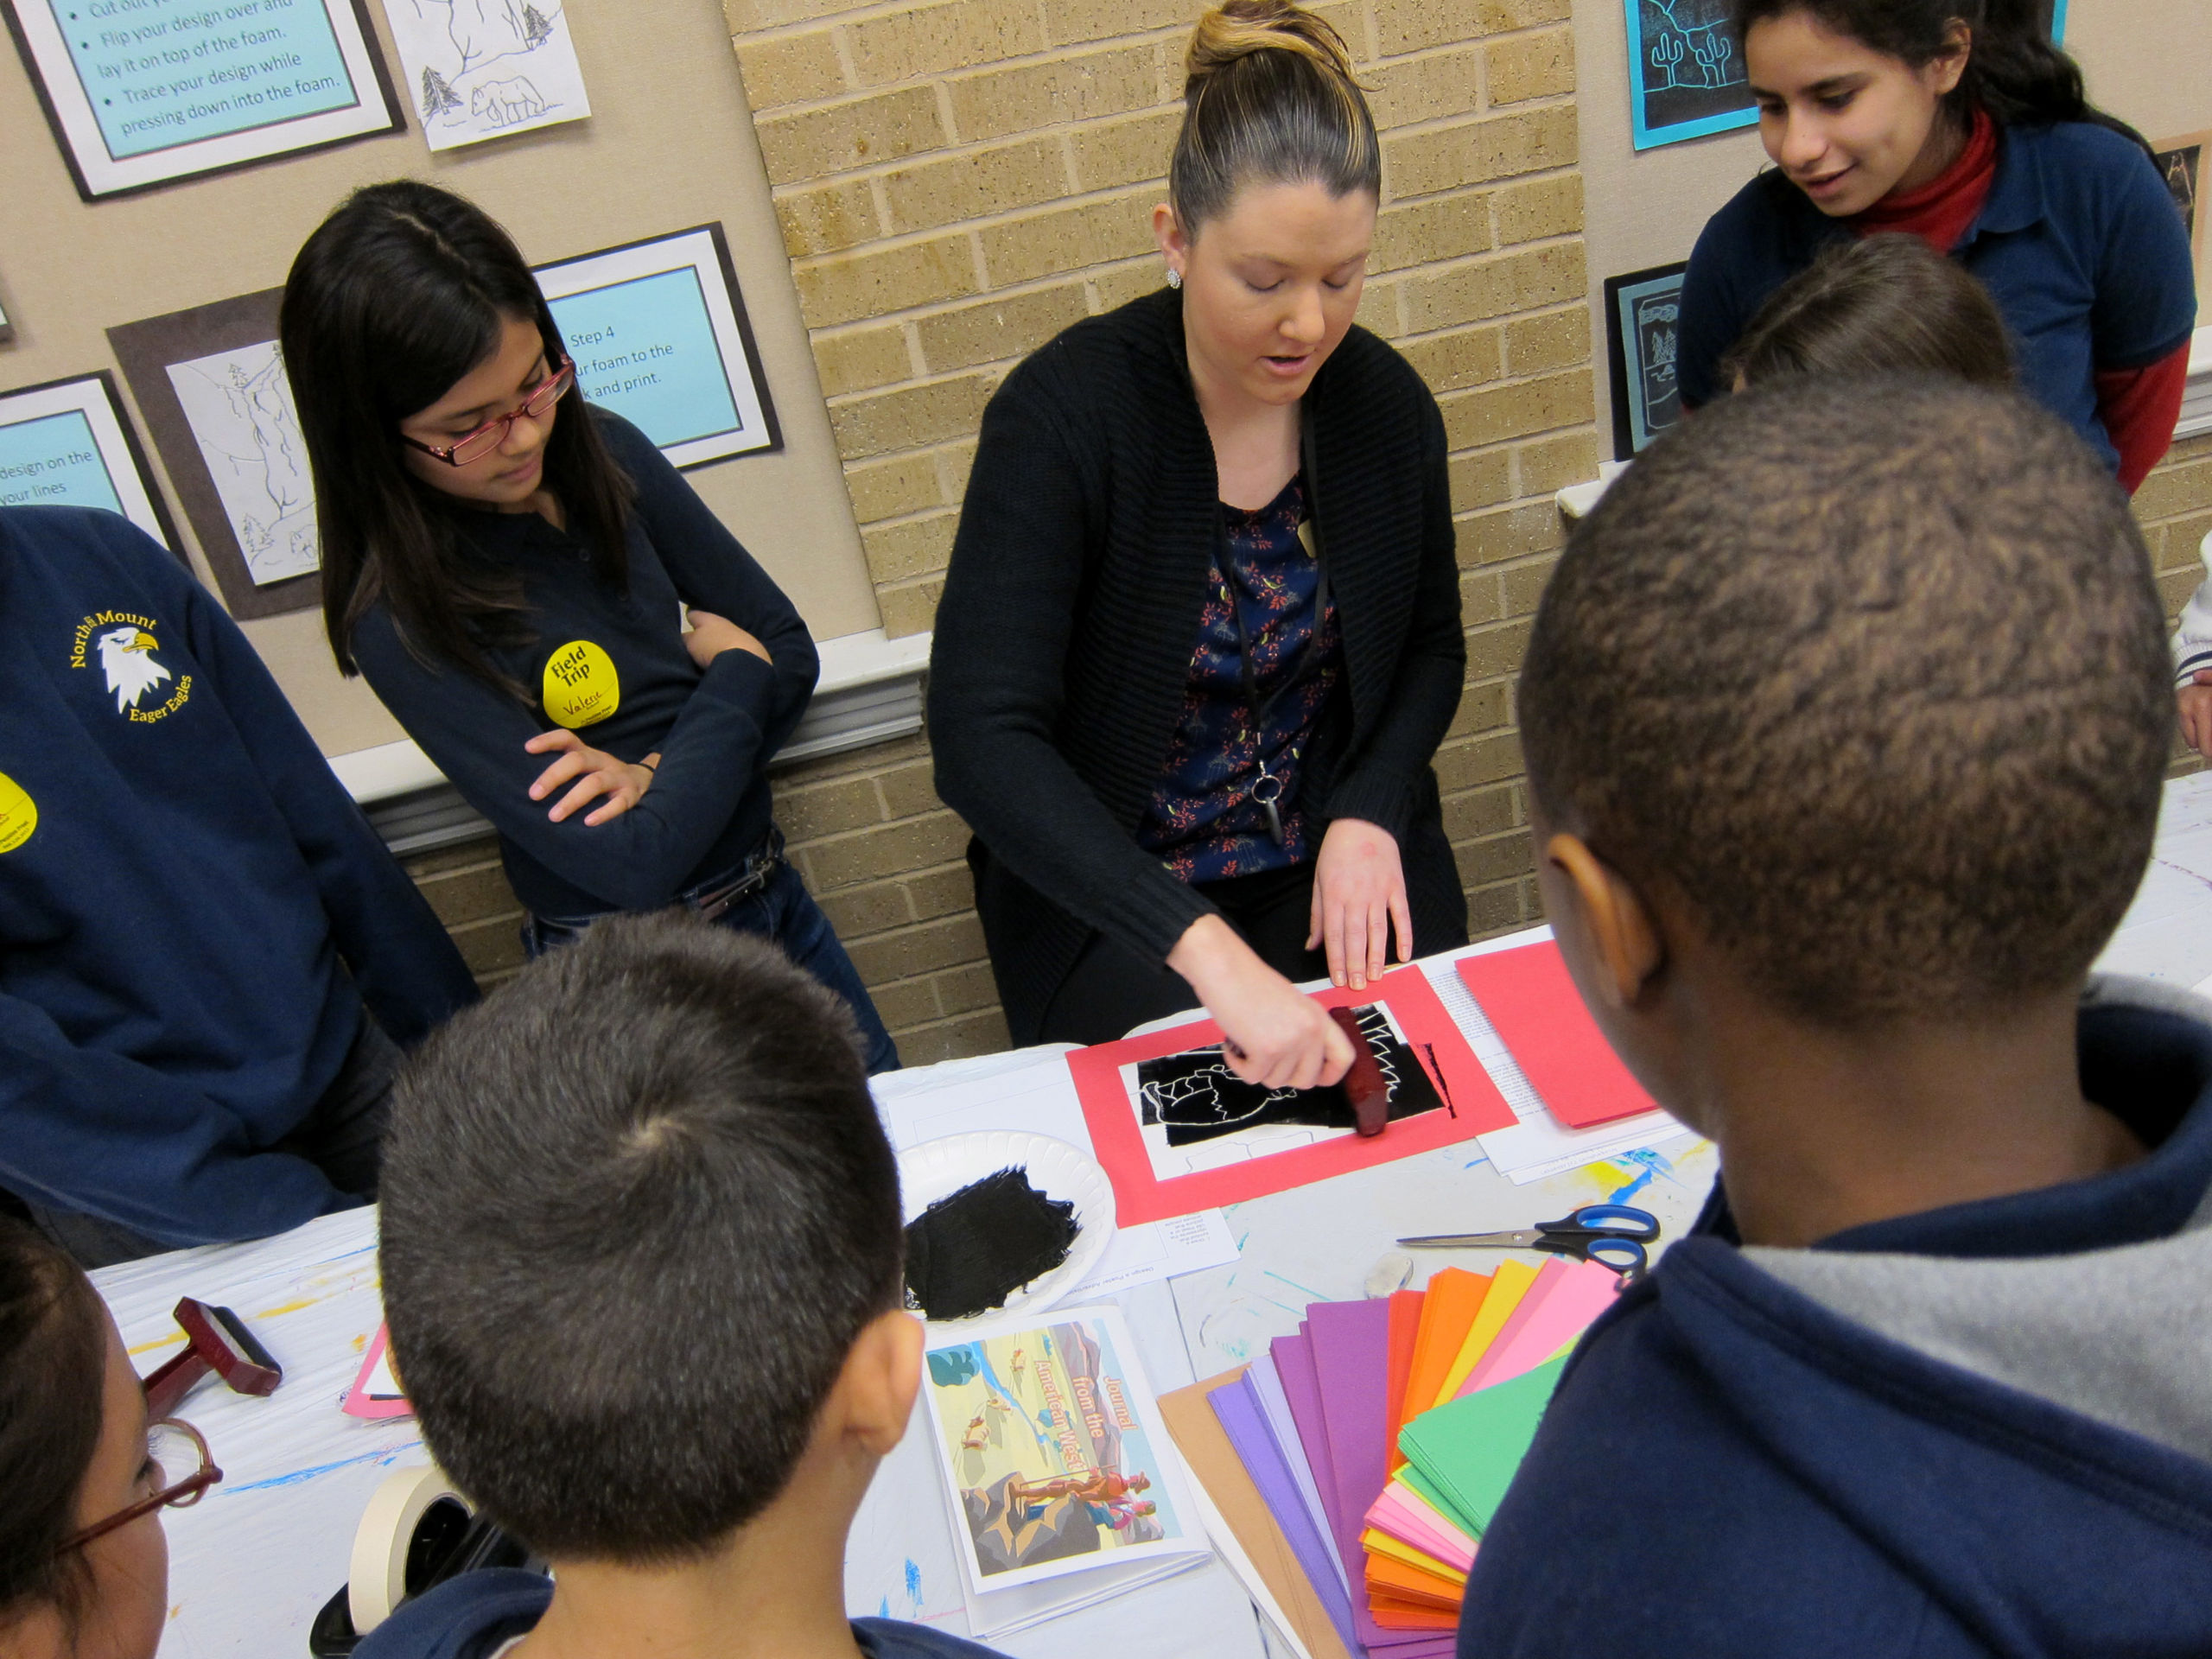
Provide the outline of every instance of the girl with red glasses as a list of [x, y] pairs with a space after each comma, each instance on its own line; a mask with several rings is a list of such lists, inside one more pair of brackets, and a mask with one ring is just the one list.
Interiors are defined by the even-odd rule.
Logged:
[[707, 919], [770, 938], [853, 1008], [871, 1071], [896, 1066], [897, 1052], [842, 945], [782, 852], [765, 769], [804, 714], [819, 670], [813, 642], [792, 604], [645, 435], [622, 417], [574, 397], [575, 369], [529, 268], [504, 229], [469, 202], [429, 185], [400, 181], [358, 190], [315, 231], [294, 263], [282, 308], [281, 342], [315, 481], [327, 634], [342, 671], [359, 674], [462, 795], [499, 830], [506, 875], [528, 913], [523, 937], [531, 955], [575, 938], [601, 915], [686, 906]]
[[114, 1324], [92, 1285], [67, 1254], [27, 1225], [0, 1216], [0, 1650], [14, 1659], [151, 1659], [167, 1619], [168, 1551], [159, 1511], [191, 1503], [222, 1478], [196, 1433], [181, 1424], [148, 1424], [144, 1395]]

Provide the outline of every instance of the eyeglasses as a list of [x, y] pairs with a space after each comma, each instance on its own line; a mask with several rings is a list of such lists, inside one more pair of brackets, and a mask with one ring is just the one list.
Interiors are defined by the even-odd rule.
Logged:
[[[197, 1503], [207, 1491], [223, 1478], [223, 1472], [213, 1462], [206, 1440], [195, 1428], [180, 1420], [171, 1419], [153, 1423], [149, 1429], [149, 1465], [155, 1490], [151, 1495], [71, 1535], [60, 1545], [56, 1554], [66, 1554], [164, 1507], [185, 1508]], [[185, 1478], [171, 1483], [167, 1471], [189, 1466], [195, 1471]]]
[[489, 454], [503, 444], [515, 420], [526, 416], [535, 420], [543, 418], [575, 385], [575, 366], [572, 360], [564, 357], [551, 374], [530, 391], [522, 406], [476, 429], [447, 446], [432, 446], [401, 433], [401, 442], [453, 467], [465, 466]]

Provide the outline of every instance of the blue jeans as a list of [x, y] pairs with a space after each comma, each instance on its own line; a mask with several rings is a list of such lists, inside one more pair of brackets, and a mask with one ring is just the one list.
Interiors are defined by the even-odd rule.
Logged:
[[[859, 1026], [867, 1070], [871, 1075], [901, 1068], [896, 1047], [834, 929], [791, 864], [779, 863], [763, 887], [729, 906], [715, 923], [767, 939], [779, 946], [794, 963], [846, 1001]], [[527, 915], [522, 931], [524, 950], [532, 960], [549, 949], [580, 938], [584, 926]]]

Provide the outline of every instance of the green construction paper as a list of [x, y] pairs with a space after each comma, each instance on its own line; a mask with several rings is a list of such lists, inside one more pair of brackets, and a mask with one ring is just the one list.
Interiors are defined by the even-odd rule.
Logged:
[[1449, 1402], [1413, 1420], [1401, 1431], [1400, 1444], [1414, 1469], [1443, 1494], [1451, 1510], [1472, 1524], [1478, 1535], [1488, 1526], [1529, 1449], [1567, 1362], [1563, 1357], [1510, 1380]]

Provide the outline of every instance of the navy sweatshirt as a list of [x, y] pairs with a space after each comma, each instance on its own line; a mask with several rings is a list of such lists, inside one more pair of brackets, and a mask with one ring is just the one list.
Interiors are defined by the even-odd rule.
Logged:
[[[1888, 1338], [1802, 1294], [1741, 1251], [1719, 1194], [1697, 1228], [1597, 1323], [1576, 1351], [1526, 1461], [1480, 1544], [1459, 1628], [1460, 1657], [1576, 1654], [1791, 1659], [1802, 1656], [2201, 1656], [2212, 1652], [2212, 1462]], [[2103, 1176], [1855, 1228], [1791, 1255], [1857, 1252], [1949, 1263], [2084, 1256], [2099, 1268], [2128, 1248], [2184, 1238], [2201, 1225], [2212, 1179], [2212, 1027], [2166, 1011], [2086, 1007], [2080, 1022], [2082, 1089], [2155, 1149], [2147, 1159]], [[2088, 1355], [2126, 1341], [2125, 1309], [2111, 1308], [2077, 1344]], [[2199, 1363], [2147, 1391], [2181, 1398], [2203, 1387]], [[2138, 1367], [2113, 1351], [2108, 1370], [2115, 1391]]]
[[269, 1236], [348, 1203], [309, 1161], [267, 1150], [298, 1125], [336, 1075], [369, 1007], [394, 1039], [410, 1043], [476, 995], [465, 966], [429, 906], [352, 802], [238, 627], [171, 556], [120, 516], [87, 509], [0, 508], [0, 1185], [49, 1207], [101, 1217], [175, 1245]]
[[[638, 486], [627, 525], [628, 591], [613, 593], [594, 579], [585, 544], [537, 515], [455, 509], [455, 519], [477, 553], [519, 572], [531, 644], [488, 651], [492, 662], [537, 699], [531, 706], [448, 664], [429, 667], [410, 652], [381, 603], [364, 616], [352, 643], [358, 666], [382, 701], [471, 805], [499, 830], [506, 873], [518, 898], [534, 914], [566, 920], [665, 906], [683, 891], [730, 870], [760, 842], [772, 824], [766, 764], [803, 715], [819, 669], [806, 626], [777, 586], [639, 429], [610, 411], [580, 404], [575, 416], [597, 419], [609, 452]], [[525, 752], [525, 742], [567, 724], [589, 746], [634, 764], [657, 750], [662, 757], [647, 794], [631, 810], [596, 827], [585, 823], [590, 807], [555, 823], [546, 815], [564, 791], [532, 802], [527, 789], [554, 756]], [[773, 664], [740, 649], [722, 652], [702, 674], [683, 645], [679, 602], [727, 618], [760, 639]]]
[[[355, 1659], [495, 1659], [509, 1645], [534, 1630], [551, 1600], [552, 1582], [542, 1574], [518, 1568], [483, 1569], [453, 1579], [406, 1605], [361, 1640]], [[855, 1642], [865, 1659], [1001, 1659], [995, 1651], [956, 1636], [910, 1622], [872, 1618], [852, 1622]]]

